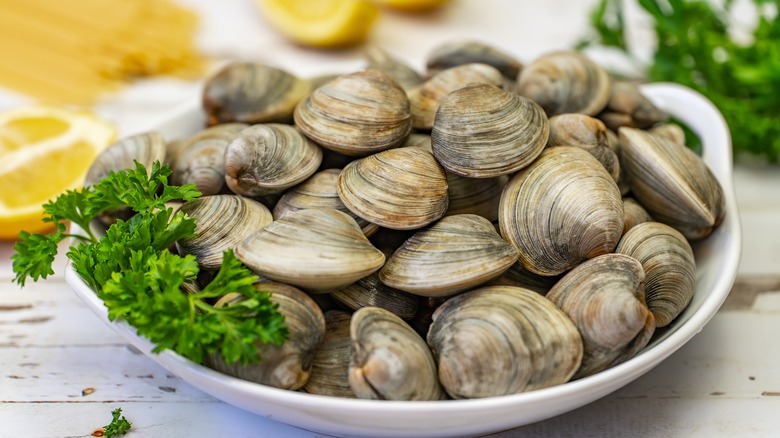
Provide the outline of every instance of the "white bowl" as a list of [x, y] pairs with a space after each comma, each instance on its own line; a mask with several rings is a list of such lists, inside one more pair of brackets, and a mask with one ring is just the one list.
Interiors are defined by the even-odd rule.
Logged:
[[[732, 179], [732, 157], [730, 136], [726, 123], [716, 108], [700, 94], [676, 84], [651, 84], [643, 87], [645, 94], [659, 107], [685, 123], [702, 138], [703, 158], [723, 186], [727, 213], [722, 224], [709, 238], [693, 244], [697, 266], [696, 292], [687, 310], [667, 329], [660, 331], [644, 351], [627, 362], [589, 377], [553, 387], [520, 394], [482, 399], [427, 402], [400, 402], [345, 399], [314, 395], [268, 387], [231, 377], [194, 363], [169, 350], [157, 354], [151, 353], [153, 346], [148, 340], [137, 335], [134, 329], [123, 321], [108, 322], [105, 306], [68, 264], [66, 279], [76, 294], [106, 323], [146, 355], [193, 386], [219, 399], [248, 411], [308, 430], [337, 435], [391, 437], [452, 437], [491, 433], [546, 419], [590, 403], [620, 388], [652, 369], [697, 334], [714, 315], [728, 294], [736, 276], [741, 246], [741, 232]], [[194, 101], [172, 113], [170, 118], [152, 127], [170, 139], [184, 137], [202, 128], [204, 118], [198, 102]]]

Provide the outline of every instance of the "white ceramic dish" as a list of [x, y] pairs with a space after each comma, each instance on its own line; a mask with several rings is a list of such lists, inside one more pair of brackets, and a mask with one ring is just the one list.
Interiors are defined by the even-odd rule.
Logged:
[[[708, 239], [694, 244], [697, 267], [696, 292], [690, 306], [669, 328], [660, 332], [642, 353], [625, 363], [592, 376], [558, 386], [526, 393], [485, 399], [427, 402], [399, 402], [344, 399], [314, 395], [272, 388], [230, 377], [194, 363], [168, 350], [158, 354], [150, 353], [154, 346], [123, 321], [108, 322], [104, 305], [68, 264], [66, 279], [75, 292], [101, 319], [146, 355], [193, 386], [226, 402], [251, 412], [308, 430], [346, 436], [415, 437], [443, 437], [470, 436], [503, 430], [549, 418], [590, 403], [620, 388], [652, 369], [697, 334], [714, 315], [728, 294], [736, 276], [741, 246], [741, 231], [732, 180], [732, 160], [730, 135], [724, 120], [716, 108], [702, 96], [686, 88], [673, 84], [649, 84], [642, 89], [654, 103], [688, 125], [699, 134], [704, 145], [703, 158], [723, 186], [727, 212], [724, 222]], [[170, 139], [183, 137], [196, 131], [204, 124], [198, 102], [194, 101], [173, 112], [170, 118], [153, 127]]]

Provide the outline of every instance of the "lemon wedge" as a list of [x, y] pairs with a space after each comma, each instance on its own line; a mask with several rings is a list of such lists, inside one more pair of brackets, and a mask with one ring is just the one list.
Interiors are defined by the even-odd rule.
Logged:
[[297, 43], [309, 46], [324, 48], [333, 48], [353, 46], [364, 41], [378, 14], [378, 7], [371, 3], [363, 0], [255, 0], [266, 20], [281, 33]]
[[80, 188], [88, 169], [96, 156], [116, 138], [116, 129], [87, 111], [76, 111], [47, 106], [28, 106], [0, 112], [0, 239], [14, 239], [20, 231], [41, 232], [51, 228], [51, 224], [42, 222], [43, 214], [42, 205], [66, 190]]

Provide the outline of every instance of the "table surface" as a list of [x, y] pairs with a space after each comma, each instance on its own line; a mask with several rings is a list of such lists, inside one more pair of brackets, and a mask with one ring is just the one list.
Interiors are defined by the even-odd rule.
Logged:
[[[0, 437], [43, 437], [88, 436], [110, 421], [110, 411], [118, 406], [133, 423], [132, 436], [316, 437], [320, 435], [268, 420], [223, 403], [195, 389], [134, 350], [81, 304], [63, 280], [64, 257], [58, 258], [55, 276], [21, 290], [11, 283], [10, 243], [0, 244]], [[555, 418], [490, 436], [498, 437], [639, 436], [777, 436], [780, 425], [780, 351], [772, 340], [780, 330], [780, 168], [739, 162], [735, 167], [735, 183], [744, 235], [742, 259], [738, 279], [726, 303], [701, 333], [655, 369], [624, 388], [592, 404]], [[593, 2], [550, 0], [546, 2], [480, 1], [455, 1], [438, 13], [422, 17], [385, 13], [377, 24], [371, 40], [420, 68], [428, 50], [442, 41], [473, 38], [494, 43], [526, 61], [549, 49], [570, 47], [586, 29], [585, 17]], [[216, 57], [269, 60], [300, 75], [361, 65], [360, 51], [313, 52], [291, 45], [270, 31], [255, 12], [251, 1], [215, 2], [188, 0], [182, 2], [202, 12], [204, 22], [198, 41], [204, 51]], [[117, 123], [123, 133], [138, 132], [178, 102], [197, 92], [201, 84], [160, 80], [139, 83], [96, 108]], [[0, 93], [0, 108], [14, 106], [26, 99], [9, 93]], [[641, 49], [651, 47], [647, 35], [639, 27], [632, 39]], [[642, 23], [642, 17], [631, 10], [631, 22]]]

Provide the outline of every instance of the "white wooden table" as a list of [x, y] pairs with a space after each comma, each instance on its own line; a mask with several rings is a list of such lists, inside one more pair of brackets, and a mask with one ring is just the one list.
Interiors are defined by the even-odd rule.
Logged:
[[[258, 417], [219, 401], [189, 386], [134, 350], [95, 317], [70, 291], [61, 274], [21, 290], [11, 283], [10, 244], [0, 242], [0, 437], [61, 437], [88, 436], [111, 420], [110, 411], [118, 406], [133, 424], [132, 437], [311, 437], [322, 436]], [[744, 232], [743, 256], [737, 283], [725, 305], [699, 335], [658, 367], [626, 387], [590, 405], [546, 421], [493, 435], [497, 437], [641, 436], [780, 437], [780, 347], [777, 340], [780, 326], [780, 167], [736, 166], [736, 185]], [[425, 17], [384, 14], [373, 36], [375, 42], [421, 66], [426, 52], [437, 43], [455, 38], [475, 38], [503, 45], [526, 61], [547, 50], [570, 46], [585, 29], [584, 17], [593, 2], [550, 0], [545, 2], [460, 0], [438, 14]], [[182, 0], [203, 12], [205, 22], [199, 44], [210, 53], [246, 58], [269, 59], [300, 74], [321, 71], [331, 65], [359, 64], [357, 52], [313, 53], [289, 45], [267, 29], [256, 16], [250, 0], [219, 2]], [[157, 80], [136, 86], [99, 107], [100, 112], [116, 121], [124, 133], [137, 131], [163, 114], [170, 105], [196, 92], [199, 85]], [[0, 93], [0, 108], [12, 106], [25, 99]], [[63, 272], [64, 257], [57, 261], [56, 272]]]

